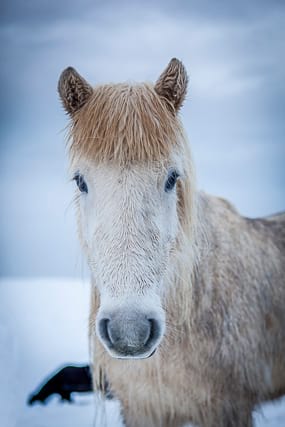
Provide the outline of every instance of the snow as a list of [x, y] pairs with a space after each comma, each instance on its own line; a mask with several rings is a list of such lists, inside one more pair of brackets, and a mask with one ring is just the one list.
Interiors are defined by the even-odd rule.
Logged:
[[[58, 397], [54, 396], [46, 406], [36, 404], [31, 407], [26, 405], [27, 396], [35, 390], [42, 380], [48, 375], [62, 365], [71, 363], [76, 364], [83, 364], [88, 363], [88, 342], [87, 337], [89, 302], [89, 284], [71, 279], [16, 279], [0, 279], [0, 299], [1, 303], [0, 320], [0, 427], [122, 427], [119, 402], [113, 400], [105, 402], [91, 394], [75, 394], [76, 404], [60, 403]], [[285, 397], [278, 402], [266, 404], [255, 413], [255, 427], [285, 427]]]

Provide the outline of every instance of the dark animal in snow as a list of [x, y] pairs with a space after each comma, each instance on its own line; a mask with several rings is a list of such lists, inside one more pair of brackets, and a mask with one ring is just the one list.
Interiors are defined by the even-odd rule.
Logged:
[[54, 394], [58, 394], [61, 396], [61, 400], [64, 401], [72, 402], [71, 393], [74, 392], [90, 392], [93, 390], [91, 374], [89, 365], [84, 366], [66, 366], [57, 371], [57, 372], [48, 378], [40, 388], [39, 391], [29, 396], [28, 400], [28, 404], [31, 405], [36, 402], [45, 403], [50, 396]]

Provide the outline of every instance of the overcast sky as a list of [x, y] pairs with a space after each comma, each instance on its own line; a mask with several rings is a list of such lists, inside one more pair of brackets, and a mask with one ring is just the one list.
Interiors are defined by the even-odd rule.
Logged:
[[68, 65], [72, 65], [93, 84], [104, 82], [128, 80], [155, 80], [173, 55], [180, 58], [187, 67], [190, 77], [189, 93], [181, 116], [189, 137], [196, 165], [199, 188], [229, 198], [244, 215], [259, 216], [284, 209], [285, 111], [285, 2], [281, 0], [197, 1], [135, 1], [47, 0], [5, 0], [1, 5], [1, 158], [0, 176], [1, 180], [1, 274], [7, 276], [81, 276], [84, 269], [80, 250], [77, 243], [72, 205], [73, 183], [68, 182], [63, 131], [68, 121], [59, 103], [56, 87], [60, 72]]

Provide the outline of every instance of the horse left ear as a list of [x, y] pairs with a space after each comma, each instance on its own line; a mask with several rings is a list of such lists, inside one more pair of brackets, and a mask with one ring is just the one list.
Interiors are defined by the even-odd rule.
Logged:
[[167, 100], [170, 105], [174, 108], [176, 113], [182, 105], [186, 95], [187, 90], [188, 78], [186, 70], [182, 62], [175, 58], [173, 58], [170, 62], [157, 81], [154, 88], [158, 95]]
[[91, 95], [93, 91], [92, 87], [87, 82], [74, 68], [68, 67], [61, 73], [58, 84], [58, 91], [64, 107], [65, 109], [71, 116], [85, 104]]

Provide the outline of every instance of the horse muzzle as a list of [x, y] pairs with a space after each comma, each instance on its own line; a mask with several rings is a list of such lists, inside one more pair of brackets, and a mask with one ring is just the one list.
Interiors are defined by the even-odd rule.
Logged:
[[130, 359], [140, 359], [147, 358], [153, 355], [162, 338], [163, 333], [163, 329], [161, 320], [152, 315], [148, 315], [138, 311], [126, 311], [121, 309], [109, 314], [105, 313], [97, 318], [97, 334], [110, 355], [115, 358]]

